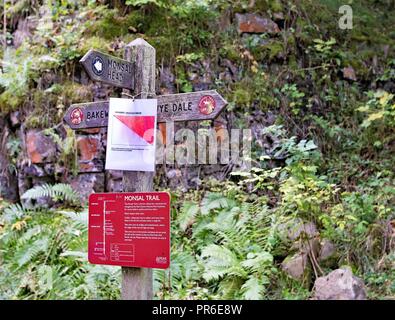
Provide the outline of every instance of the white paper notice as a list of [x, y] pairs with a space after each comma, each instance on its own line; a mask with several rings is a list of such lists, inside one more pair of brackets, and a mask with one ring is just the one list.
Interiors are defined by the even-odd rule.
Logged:
[[157, 99], [140, 99], [136, 100], [116, 98], [110, 98], [107, 140], [106, 162], [105, 167], [106, 170], [143, 171], [155, 171], [156, 130], [157, 110]]

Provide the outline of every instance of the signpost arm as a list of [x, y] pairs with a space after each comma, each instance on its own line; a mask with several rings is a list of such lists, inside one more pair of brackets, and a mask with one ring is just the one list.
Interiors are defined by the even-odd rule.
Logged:
[[[139, 38], [131, 42], [126, 46], [125, 55], [125, 60], [135, 63], [134, 78], [135, 89], [133, 93], [137, 99], [142, 99], [152, 97], [155, 93], [155, 49], [143, 39]], [[122, 267], [122, 291], [121, 295], [123, 300], [150, 300], [153, 296], [153, 290], [152, 286], [153, 282], [152, 269], [144, 268], [138, 268]], [[153, 187], [153, 182], [154, 172], [145, 172], [123, 171], [123, 192], [143, 192], [152, 191]]]

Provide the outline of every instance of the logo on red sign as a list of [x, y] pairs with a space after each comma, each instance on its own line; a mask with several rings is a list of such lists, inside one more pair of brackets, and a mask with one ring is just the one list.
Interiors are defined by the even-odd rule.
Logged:
[[207, 115], [211, 114], [214, 110], [216, 105], [214, 98], [211, 96], [205, 95], [207, 96], [203, 96], [200, 100], [198, 106], [200, 113]]
[[81, 109], [80, 108], [77, 108], [73, 109], [70, 115], [71, 123], [75, 125], [79, 125], [83, 120], [83, 113]]

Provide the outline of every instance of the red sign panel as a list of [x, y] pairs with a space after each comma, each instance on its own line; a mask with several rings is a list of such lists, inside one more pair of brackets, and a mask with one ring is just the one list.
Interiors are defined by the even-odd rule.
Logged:
[[169, 267], [170, 261], [170, 195], [165, 192], [146, 192], [142, 193], [101, 193], [91, 194], [89, 198], [88, 261], [93, 264], [100, 264], [133, 267], [156, 268], [165, 269]]

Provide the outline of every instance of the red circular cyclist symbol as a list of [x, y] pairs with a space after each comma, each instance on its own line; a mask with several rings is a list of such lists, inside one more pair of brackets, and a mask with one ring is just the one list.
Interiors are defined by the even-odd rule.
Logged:
[[81, 109], [80, 108], [77, 108], [73, 109], [70, 115], [71, 123], [75, 125], [79, 125], [83, 120], [83, 113]]
[[207, 115], [211, 114], [214, 110], [216, 105], [214, 98], [211, 96], [206, 95], [201, 98], [198, 105], [200, 113]]

